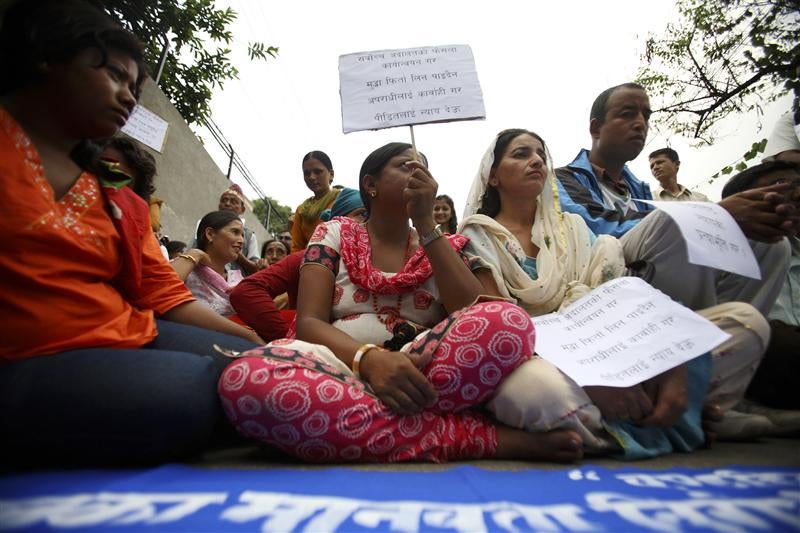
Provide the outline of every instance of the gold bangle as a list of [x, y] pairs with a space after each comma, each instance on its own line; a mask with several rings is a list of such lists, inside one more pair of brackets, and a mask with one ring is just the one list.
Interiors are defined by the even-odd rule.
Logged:
[[363, 344], [356, 352], [354, 358], [352, 362], [352, 371], [356, 378], [361, 379], [359, 370], [361, 360], [368, 351], [374, 349], [380, 349], [380, 347], [374, 344]]
[[183, 254], [178, 254], [178, 257], [181, 258], [187, 259], [189, 260], [196, 265], [198, 264], [198, 263], [197, 259], [190, 255], [185, 253], [181, 253]]

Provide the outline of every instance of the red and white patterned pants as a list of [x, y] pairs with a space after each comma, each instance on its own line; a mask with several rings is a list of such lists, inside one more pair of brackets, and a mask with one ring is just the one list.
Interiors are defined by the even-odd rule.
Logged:
[[431, 361], [422, 371], [438, 393], [438, 402], [432, 407], [416, 415], [397, 415], [381, 402], [366, 383], [321, 361], [312, 353], [298, 351], [276, 344], [248, 351], [223, 372], [218, 389], [227, 415], [240, 433], [271, 444], [300, 459], [313, 462], [362, 462], [445, 461], [493, 456], [497, 445], [495, 424], [470, 408], [478, 407], [491, 396], [503, 379], [534, 353], [535, 334], [529, 315], [516, 305], [505, 302], [483, 302], [452, 314], [414, 342], [410, 351], [425, 356], [433, 353]]

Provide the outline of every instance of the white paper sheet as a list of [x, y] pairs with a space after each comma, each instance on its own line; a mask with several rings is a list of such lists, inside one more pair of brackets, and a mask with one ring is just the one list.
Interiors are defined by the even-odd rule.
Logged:
[[169, 123], [157, 115], [141, 105], [137, 105], [125, 125], [121, 130], [124, 133], [148, 146], [156, 151], [161, 152], [165, 141]]
[[581, 386], [596, 385], [623, 387], [633, 386], [709, 351], [725, 341], [730, 336], [701, 316], [674, 301], [639, 278], [623, 277], [605, 283], [560, 312], [532, 318], [536, 329], [536, 353], [556, 366]]
[[394, 50], [385, 50], [342, 55], [339, 59], [340, 87], [343, 133], [364, 130], [373, 130], [406, 125], [485, 118], [484, 104], [471, 49], [466, 45], [446, 45]]
[[683, 202], [643, 201], [653, 205], [668, 214], [676, 223], [687, 245], [687, 256], [690, 263], [707, 266], [755, 279], [761, 279], [760, 269], [747, 239], [734, 219], [723, 207], [711, 202]]

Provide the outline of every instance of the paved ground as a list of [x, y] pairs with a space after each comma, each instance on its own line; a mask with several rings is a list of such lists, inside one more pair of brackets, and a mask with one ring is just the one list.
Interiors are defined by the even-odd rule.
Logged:
[[[626, 462], [604, 458], [590, 458], [578, 463], [567, 464], [485, 460], [441, 465], [418, 463], [398, 465], [350, 465], [354, 469], [388, 471], [437, 471], [465, 464], [492, 470], [510, 470], [543, 469], [548, 470], [569, 469], [591, 465], [609, 468], [636, 467], [647, 469], [666, 469], [674, 467], [715, 468], [737, 465], [800, 467], [800, 438], [786, 439], [774, 439], [770, 438], [752, 442], [735, 443], [731, 442], [718, 443], [711, 449], [699, 450], [690, 454], [674, 454], [646, 461]], [[265, 447], [251, 446], [209, 453], [189, 465], [212, 468], [273, 469], [313, 469], [328, 468], [333, 465], [310, 465], [297, 462]]]

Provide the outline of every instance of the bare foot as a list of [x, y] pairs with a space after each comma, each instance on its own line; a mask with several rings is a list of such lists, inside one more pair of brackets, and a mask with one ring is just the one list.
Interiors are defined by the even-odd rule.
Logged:
[[583, 457], [583, 443], [581, 437], [576, 432], [564, 429], [554, 430], [548, 432], [534, 433], [498, 425], [498, 445], [495, 455], [496, 459], [518, 459], [538, 461], [569, 462], [577, 461]]

